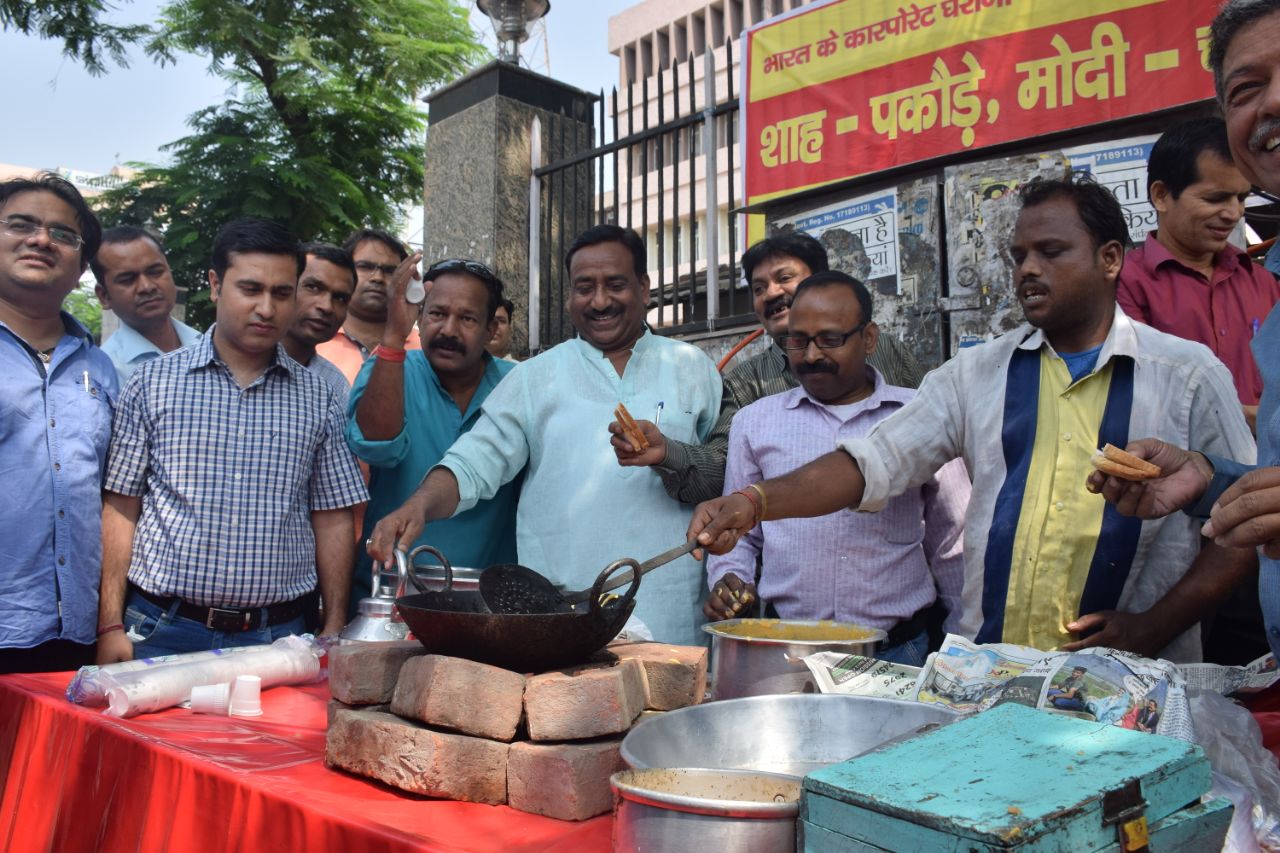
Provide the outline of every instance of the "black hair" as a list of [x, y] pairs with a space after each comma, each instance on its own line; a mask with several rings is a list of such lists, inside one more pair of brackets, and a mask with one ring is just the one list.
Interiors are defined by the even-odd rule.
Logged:
[[250, 217], [242, 217], [229, 222], [220, 229], [215, 239], [212, 252], [211, 267], [220, 280], [231, 263], [230, 255], [234, 253], [254, 253], [292, 256], [296, 259], [297, 275], [300, 276], [305, 266], [305, 256], [298, 238], [285, 226], [274, 221]]
[[1131, 245], [1127, 222], [1122, 207], [1110, 190], [1096, 182], [1091, 175], [1081, 172], [1072, 172], [1061, 178], [1047, 178], [1039, 177], [1020, 185], [1018, 189], [1022, 209], [1032, 208], [1057, 198], [1067, 198], [1073, 202], [1082, 222], [1093, 238], [1095, 250], [1110, 241], [1119, 242], [1121, 246], [1127, 248]]
[[506, 310], [509, 320], [513, 320], [515, 312], [514, 309], [514, 304], [510, 299], [504, 298], [499, 301], [499, 307], [500, 307]]
[[862, 320], [864, 324], [872, 322], [873, 304], [871, 294], [861, 281], [843, 272], [830, 270], [825, 270], [813, 274], [803, 280], [796, 288], [792, 297], [792, 304], [806, 291], [827, 287], [838, 286], [848, 287], [855, 294], [861, 310]]
[[481, 281], [487, 290], [486, 322], [493, 322], [497, 308], [504, 302], [504, 285], [500, 278], [486, 265], [477, 261], [466, 259], [447, 259], [432, 264], [423, 275], [423, 281], [432, 281], [440, 275], [448, 273], [461, 273], [469, 275]]
[[1225, 55], [1232, 41], [1242, 29], [1260, 19], [1280, 11], [1280, 3], [1275, 0], [1225, 0], [1210, 26], [1210, 47], [1208, 59], [1214, 78], [1216, 92], [1220, 103], [1225, 101], [1224, 79], [1223, 78]]
[[751, 245], [742, 256], [740, 264], [744, 278], [750, 282], [755, 267], [771, 256], [791, 256], [804, 263], [809, 269], [811, 274], [829, 270], [829, 264], [826, 250], [818, 240], [803, 232], [790, 232], [769, 237]]
[[313, 256], [342, 268], [350, 272], [353, 288], [356, 286], [357, 276], [353, 258], [349, 251], [336, 245], [322, 242], [312, 242], [301, 245], [304, 255]]
[[[164, 254], [165, 250], [162, 242], [159, 237], [144, 228], [133, 225], [118, 225], [105, 230], [101, 236], [100, 250], [102, 246], [128, 244], [144, 239], [150, 241]], [[97, 251], [91, 258], [89, 264], [93, 274], [98, 284], [105, 286], [106, 271], [99, 259]]]
[[612, 224], [600, 224], [587, 229], [578, 235], [573, 241], [565, 254], [564, 265], [566, 272], [570, 270], [572, 258], [576, 252], [587, 247], [609, 242], [618, 242], [629, 250], [633, 257], [633, 268], [637, 279], [643, 279], [646, 274], [646, 251], [644, 242], [634, 230], [622, 228]]
[[369, 227], [365, 227], [354, 232], [342, 243], [342, 248], [353, 255], [360, 244], [368, 240], [374, 240], [383, 243], [397, 255], [402, 262], [408, 255], [406, 248], [400, 240], [385, 230]]
[[80, 248], [81, 267], [96, 255], [102, 239], [101, 224], [80, 193], [72, 183], [53, 172], [42, 171], [33, 178], [16, 178], [0, 183], [0, 208], [14, 195], [26, 192], [50, 192], [73, 208], [83, 244]]
[[1210, 152], [1226, 163], [1233, 163], [1225, 123], [1221, 118], [1209, 117], [1190, 120], [1178, 125], [1163, 134], [1153, 146], [1148, 162], [1148, 198], [1151, 185], [1158, 181], [1164, 184], [1176, 201], [1186, 188], [1201, 179], [1197, 163], [1198, 156], [1205, 151]]

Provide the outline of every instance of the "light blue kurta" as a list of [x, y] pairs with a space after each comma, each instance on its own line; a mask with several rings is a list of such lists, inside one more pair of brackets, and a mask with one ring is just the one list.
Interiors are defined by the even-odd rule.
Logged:
[[[700, 444], [709, 433], [719, 412], [722, 384], [713, 362], [699, 348], [646, 332], [637, 342], [621, 378], [601, 351], [579, 339], [569, 340], [516, 367], [485, 401], [478, 424], [455, 443], [440, 462], [458, 477], [461, 512], [493, 494], [527, 465], [517, 513], [517, 545], [520, 562], [575, 590], [589, 588], [601, 570], [621, 556], [643, 561], [684, 541], [692, 509], [668, 496], [656, 470], [618, 465], [607, 429], [619, 401], [638, 419], [652, 419], [660, 401], [664, 404], [659, 427], [668, 438]], [[702, 563], [686, 556], [649, 574], [642, 582], [635, 614], [660, 642], [701, 644]]]

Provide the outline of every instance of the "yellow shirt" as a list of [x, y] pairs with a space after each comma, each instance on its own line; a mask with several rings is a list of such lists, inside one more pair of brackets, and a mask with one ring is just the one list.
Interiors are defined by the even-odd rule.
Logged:
[[1065, 362], [1047, 347], [1041, 349], [1040, 376], [1036, 433], [1014, 544], [1004, 619], [1003, 641], [1051, 650], [1076, 639], [1064, 626], [1076, 619], [1103, 520], [1105, 500], [1085, 490], [1084, 483], [1092, 468], [1090, 459], [1096, 448], [1112, 376], [1111, 363], [1073, 383]]

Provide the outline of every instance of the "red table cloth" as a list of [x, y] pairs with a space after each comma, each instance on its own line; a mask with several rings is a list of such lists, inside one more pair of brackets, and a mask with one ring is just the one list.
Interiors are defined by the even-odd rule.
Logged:
[[426, 799], [323, 766], [328, 695], [326, 684], [268, 689], [262, 693], [263, 716], [255, 718], [217, 717], [177, 709], [121, 720], [68, 702], [63, 695], [71, 674], [0, 675], [0, 851], [118, 851], [193, 850], [330, 851], [474, 851], [478, 853], [572, 853], [610, 850], [611, 818], [607, 815], [580, 823], [564, 822], [502, 807]]

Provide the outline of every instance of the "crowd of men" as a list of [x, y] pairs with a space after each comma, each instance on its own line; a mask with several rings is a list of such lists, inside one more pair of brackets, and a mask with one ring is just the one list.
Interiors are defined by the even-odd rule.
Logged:
[[[925, 376], [904, 343], [876, 326], [873, 295], [862, 282], [829, 266], [822, 244], [803, 233], [776, 234], [747, 249], [741, 265], [769, 343], [722, 376], [703, 350], [649, 330], [646, 247], [632, 230], [598, 224], [575, 237], [564, 258], [575, 337], [519, 363], [510, 356], [513, 304], [490, 268], [472, 259], [443, 259], [427, 266], [389, 233], [362, 228], [341, 246], [302, 242], [282, 224], [247, 218], [228, 223], [215, 238], [208, 276], [217, 322], [202, 334], [172, 319], [177, 291], [158, 236], [129, 224], [103, 230], [75, 188], [52, 174], [0, 183], [0, 466], [20, 505], [0, 518], [5, 583], [0, 588], [0, 671], [63, 670], [89, 663], [265, 642], [292, 633], [337, 634], [368, 587], [374, 562], [430, 542], [462, 567], [521, 562], [571, 589], [585, 588], [617, 557], [648, 558], [695, 536], [710, 556], [687, 555], [644, 579], [630, 629], [669, 643], [700, 643], [703, 622], [749, 615], [855, 622], [886, 631], [881, 658], [920, 665], [944, 629], [976, 640], [1068, 649], [1102, 645], [1186, 662], [1202, 656], [1201, 624], [1235, 595], [1267, 617], [1266, 639], [1280, 646], [1280, 440], [1277, 279], [1230, 242], [1252, 186], [1280, 194], [1280, 8], [1274, 0], [1229, 0], [1213, 24], [1211, 57], [1225, 119], [1199, 119], [1170, 129], [1151, 150], [1148, 186], [1158, 228], [1134, 249], [1117, 199], [1085, 176], [1025, 182], [1008, 251], [1025, 325], [956, 356]], [[60, 306], [89, 266], [120, 327], [102, 347]], [[1162, 467], [1165, 476], [1140, 485], [1094, 473], [1089, 458], [1103, 444], [1126, 446]], [[615, 418], [622, 403], [642, 437]]]

